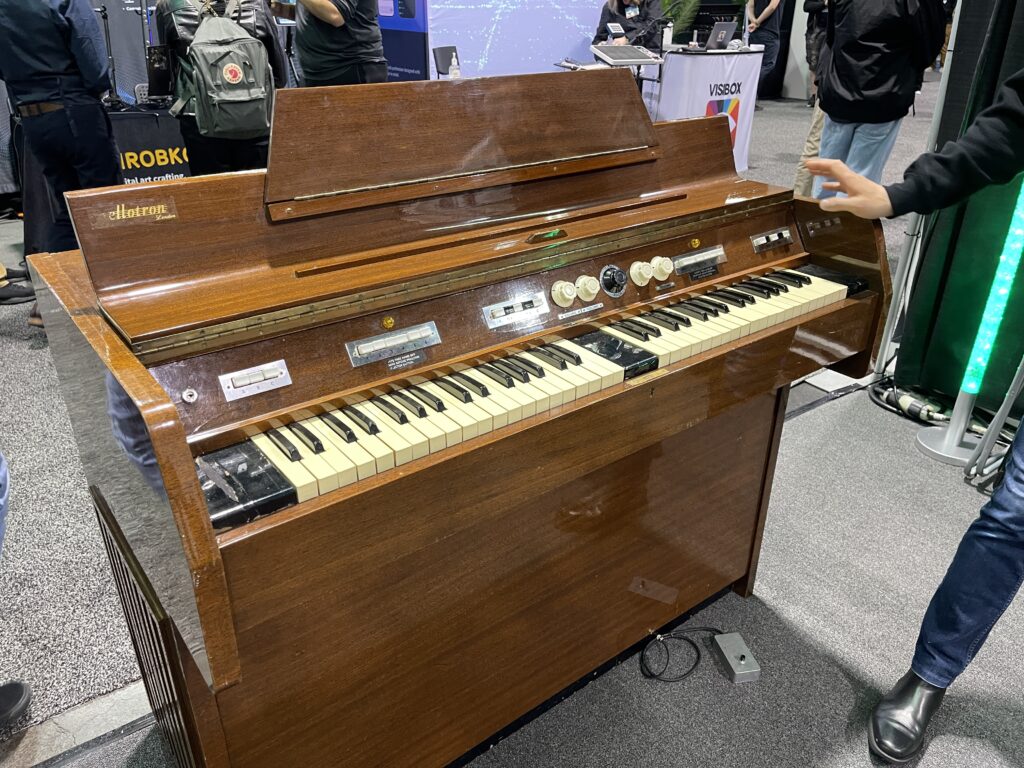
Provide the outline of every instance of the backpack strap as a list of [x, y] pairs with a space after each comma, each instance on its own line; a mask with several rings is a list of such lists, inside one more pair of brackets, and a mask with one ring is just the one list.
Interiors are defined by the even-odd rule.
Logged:
[[223, 17], [229, 19], [240, 9], [240, 0], [228, 0]]

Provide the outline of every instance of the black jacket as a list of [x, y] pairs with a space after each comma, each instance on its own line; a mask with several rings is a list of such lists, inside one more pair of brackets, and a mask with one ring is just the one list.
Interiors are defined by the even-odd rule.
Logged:
[[[157, 27], [160, 40], [169, 47], [176, 97], [183, 94], [183, 78], [190, 77], [190, 73], [182, 66], [199, 24], [199, 13], [198, 6], [203, 0], [158, 0], [156, 10]], [[267, 0], [241, 0], [237, 11], [231, 18], [255, 38], [261, 41], [267, 50], [269, 63], [273, 73], [276, 87], [284, 87], [287, 83], [287, 75], [285, 55]], [[213, 6], [218, 15], [225, 12], [226, 0], [215, 0]], [[187, 104], [183, 114], [194, 114], [193, 104]]]
[[828, 4], [823, 0], [804, 0], [803, 5], [803, 10], [808, 16], [808, 25], [814, 25], [820, 28], [825, 25], [827, 18]]
[[993, 104], [981, 112], [958, 142], [948, 142], [940, 152], [923, 155], [907, 169], [903, 182], [886, 188], [896, 216], [910, 212], [929, 213], [952, 205], [963, 200], [986, 186], [1007, 183], [1024, 169], [1024, 69], [1007, 79], [997, 94]]
[[622, 25], [629, 43], [642, 46], [653, 51], [661, 51], [661, 27], [657, 24], [652, 23], [654, 19], [662, 18], [662, 11], [661, 0], [641, 0], [639, 7], [639, 14], [631, 19], [612, 10], [607, 3], [603, 3], [601, 16], [597, 30], [592, 42], [593, 45], [606, 41], [610, 36], [607, 30], [607, 23], [617, 23]]
[[819, 97], [821, 109], [834, 121], [852, 123], [884, 123], [900, 119], [908, 113], [922, 80], [924, 69], [933, 63], [943, 43], [945, 35], [945, 13], [941, 0], [832, 0], [829, 8], [826, 40], [819, 67]]

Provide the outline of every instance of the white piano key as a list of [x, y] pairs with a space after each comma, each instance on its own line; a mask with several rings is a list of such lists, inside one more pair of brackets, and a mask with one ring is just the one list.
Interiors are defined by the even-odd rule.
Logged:
[[274, 445], [264, 433], [252, 436], [251, 440], [279, 471], [291, 485], [295, 488], [298, 502], [303, 502], [316, 497], [319, 493], [317, 479], [301, 463], [293, 461]]
[[396, 465], [395, 452], [385, 443], [376, 436], [367, 434], [359, 422], [340, 410], [336, 409], [327, 409], [333, 416], [352, 430], [357, 435], [357, 443], [369, 453], [374, 459], [377, 472], [379, 473], [392, 468]]
[[376, 463], [372, 455], [357, 443], [348, 443], [325, 422], [316, 415], [303, 422], [323, 439], [331, 443], [337, 450], [351, 461], [355, 467], [358, 480], [368, 479], [377, 473]]
[[424, 457], [430, 453], [430, 440], [425, 434], [417, 429], [412, 423], [400, 424], [382, 407], [372, 399], [360, 405], [375, 419], [382, 432], [386, 430], [390, 434], [395, 434], [408, 444], [412, 451], [412, 458], [416, 459]]
[[359, 403], [353, 402], [348, 406], [361, 413], [377, 424], [379, 432], [376, 436], [392, 450], [396, 466], [400, 466], [418, 457], [417, 452], [426, 455], [426, 442], [424, 437], [422, 447], [417, 450], [403, 437], [386, 422], [381, 418], [379, 413], [376, 409], [372, 409], [368, 403], [364, 401]]

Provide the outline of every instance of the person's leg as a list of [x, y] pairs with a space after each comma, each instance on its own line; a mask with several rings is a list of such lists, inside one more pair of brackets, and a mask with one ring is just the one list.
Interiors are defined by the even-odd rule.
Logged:
[[[818, 157], [825, 159], [836, 159], [846, 162], [853, 139], [856, 124], [840, 123], [833, 120], [825, 113], [822, 127]], [[835, 192], [822, 189], [823, 181], [822, 177], [815, 177], [813, 184], [813, 196], [820, 199], [833, 196]]]
[[749, 43], [764, 45], [764, 49], [763, 53], [759, 79], [759, 91], [760, 85], [774, 68], [777, 60], [780, 44], [779, 36], [758, 29], [749, 35]]
[[860, 123], [856, 125], [849, 150], [845, 161], [847, 166], [856, 173], [860, 174], [880, 184], [883, 171], [899, 133], [901, 119], [887, 123], [875, 124]]
[[251, 139], [247, 140], [230, 140], [230, 162], [232, 171], [240, 171], [266, 168], [269, 150], [269, 139]]
[[902, 762], [913, 758], [921, 749], [928, 724], [941, 703], [946, 688], [966, 669], [1024, 582], [1024, 435], [1023, 431], [1017, 437], [1006, 461], [1004, 479], [965, 534], [943, 580], [934, 595], [924, 617], [910, 670], [882, 700], [873, 712], [869, 724], [869, 743], [872, 750], [886, 758]]
[[68, 114], [70, 129], [75, 139], [74, 165], [78, 178], [80, 190], [121, 184], [123, 180], [118, 153], [110, 120], [105, 108], [98, 102], [88, 104], [67, 106], [65, 110]]
[[[0, 685], [0, 730], [20, 718], [24, 713], [31, 699], [31, 691], [28, 685], [16, 681]], [[9, 497], [9, 475], [6, 460], [0, 452], [0, 555], [2, 551]]]
[[64, 109], [53, 112], [23, 118], [22, 123], [26, 144], [38, 162], [45, 177], [50, 198], [51, 222], [47, 237], [46, 247], [51, 253], [77, 249], [77, 243], [64, 196], [65, 192], [79, 188], [78, 176], [74, 166], [75, 139], [70, 127], [68, 116]]
[[226, 151], [222, 145], [225, 140], [210, 138], [200, 134], [195, 117], [184, 116], [179, 119], [181, 132], [188, 158], [189, 169], [192, 176], [198, 176], [228, 172], [234, 170], [231, 165], [230, 148]]
[[806, 167], [806, 160], [818, 157], [819, 153], [825, 114], [819, 107], [815, 105], [810, 128], [800, 160], [794, 184], [794, 194], [810, 198], [813, 194], [813, 186], [814, 178]]
[[912, 665], [913, 671], [926, 681], [938, 687], [948, 687], [964, 670], [980, 649], [995, 624], [1012, 601], [1024, 581], [1024, 430], [1018, 436], [1006, 461], [1004, 479], [965, 534], [946, 574], [932, 599], [923, 621]]
[[358, 65], [359, 75], [359, 82], [363, 84], [370, 83], [383, 83], [387, 81], [387, 63], [365, 63]]

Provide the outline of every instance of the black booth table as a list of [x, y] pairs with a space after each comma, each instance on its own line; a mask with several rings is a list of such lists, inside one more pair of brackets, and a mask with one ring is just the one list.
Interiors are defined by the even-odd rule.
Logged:
[[[178, 121], [165, 110], [135, 110], [109, 113], [120, 157], [120, 163], [126, 185], [149, 181], [180, 178], [190, 175]], [[22, 176], [25, 228], [24, 243], [26, 255], [46, 251], [48, 229], [53, 219], [52, 212], [55, 202], [51, 197], [39, 164], [27, 149], [22, 154], [24, 161]]]

